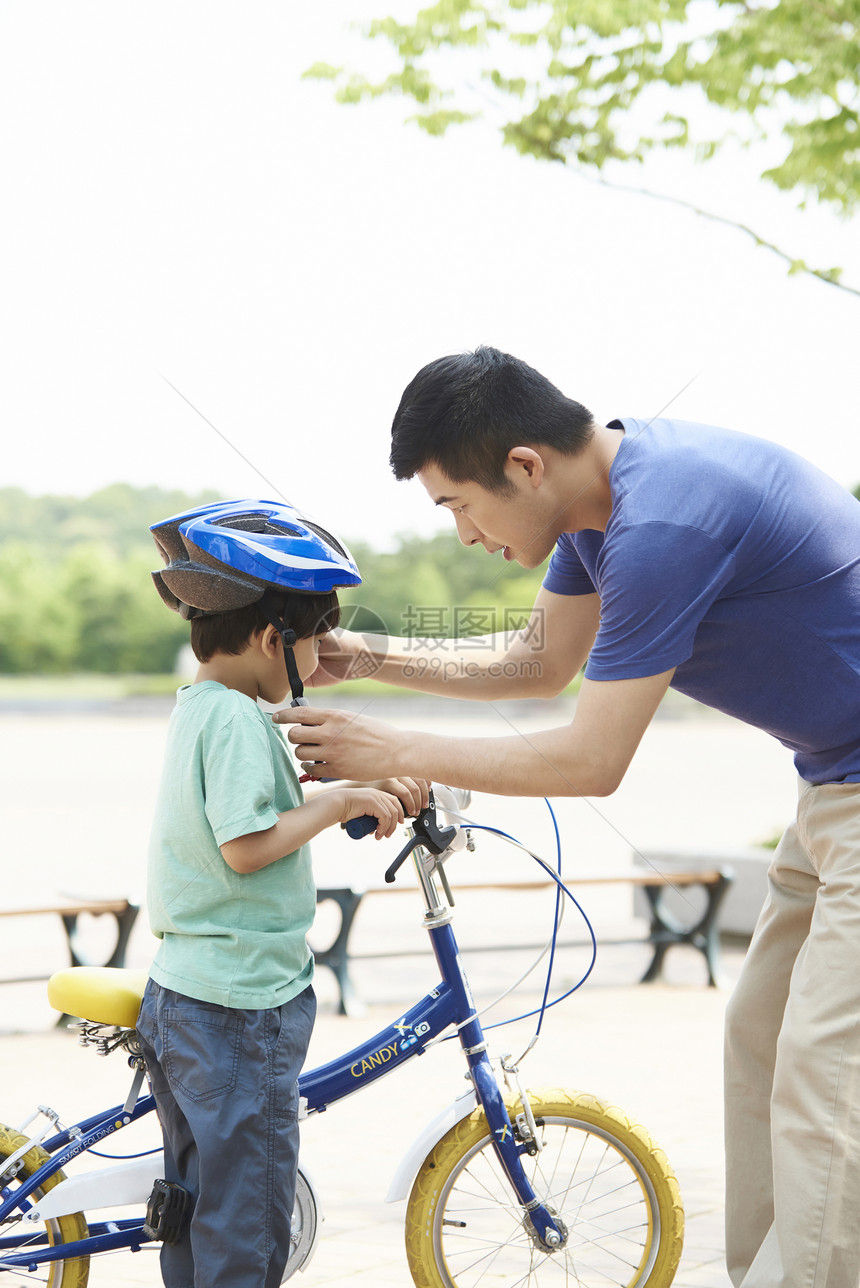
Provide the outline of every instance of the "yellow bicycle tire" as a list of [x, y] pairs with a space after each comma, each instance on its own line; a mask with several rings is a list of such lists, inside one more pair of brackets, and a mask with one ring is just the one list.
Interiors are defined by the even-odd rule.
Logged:
[[[557, 1209], [569, 1232], [565, 1248], [551, 1253], [535, 1246], [523, 1215], [498, 1164], [483, 1109], [479, 1108], [444, 1135], [421, 1166], [409, 1198], [406, 1217], [406, 1252], [415, 1288], [499, 1288], [527, 1282], [535, 1287], [572, 1282], [585, 1288], [668, 1288], [675, 1276], [683, 1247], [684, 1216], [679, 1186], [667, 1159], [644, 1128], [631, 1122], [620, 1110], [587, 1094], [542, 1088], [527, 1092], [538, 1129], [550, 1151], [550, 1160], [522, 1158], [538, 1197]], [[623, 1190], [623, 1200], [636, 1220], [630, 1232], [624, 1226], [631, 1216], [617, 1217], [610, 1209], [622, 1210], [622, 1199], [608, 1195]], [[571, 1145], [571, 1175], [559, 1178], [563, 1147]], [[505, 1099], [513, 1121], [522, 1108], [520, 1101]], [[585, 1167], [581, 1180], [575, 1179], [580, 1165]]]
[[[40, 1234], [43, 1230], [50, 1246], [74, 1242], [88, 1237], [88, 1225], [82, 1212], [47, 1220], [42, 1226], [33, 1227]], [[48, 1276], [46, 1282], [49, 1288], [86, 1288], [89, 1272], [89, 1257], [49, 1263], [45, 1266]], [[27, 1137], [0, 1123], [0, 1171], [2, 1171], [2, 1161], [10, 1156], [26, 1143]], [[17, 1177], [30, 1177], [49, 1159], [49, 1155], [38, 1146], [34, 1146], [19, 1160], [20, 1170]], [[51, 1190], [67, 1178], [60, 1169], [45, 1182], [32, 1196], [36, 1198]], [[11, 1233], [8, 1221], [3, 1229], [6, 1234]]]

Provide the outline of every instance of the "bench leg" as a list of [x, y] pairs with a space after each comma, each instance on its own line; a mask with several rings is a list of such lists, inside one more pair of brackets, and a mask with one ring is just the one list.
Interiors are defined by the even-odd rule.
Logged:
[[339, 988], [339, 999], [338, 1014], [361, 1018], [366, 1012], [366, 1008], [354, 989], [349, 967], [348, 939], [362, 896], [350, 889], [322, 889], [317, 892], [318, 903], [330, 899], [337, 903], [342, 920], [337, 935], [329, 948], [313, 951], [316, 964], [327, 966], [334, 974]]
[[652, 912], [652, 928], [648, 939], [654, 949], [653, 955], [650, 963], [640, 980], [641, 984], [653, 982], [660, 977], [665, 956], [671, 942], [679, 942], [673, 938], [669, 943], [656, 937], [659, 932], [655, 932], [654, 923], [654, 917]]
[[[116, 921], [117, 937], [113, 950], [108, 960], [100, 964], [110, 967], [123, 968], [129, 939], [139, 911], [138, 905], [129, 904], [123, 912], [100, 913], [95, 915], [112, 915]], [[83, 958], [79, 951], [77, 928], [78, 914], [61, 914], [67, 938], [71, 965], [78, 966], [95, 964]]]
[[674, 944], [689, 944], [702, 952], [707, 964], [709, 986], [718, 986], [720, 948], [717, 918], [720, 907], [732, 880], [728, 873], [723, 873], [718, 881], [701, 886], [707, 891], [707, 906], [700, 920], [691, 927], [685, 927], [662, 906], [666, 888], [664, 883], [644, 887], [651, 913], [651, 926], [649, 941], [654, 949], [653, 957], [640, 982], [652, 982], [660, 976], [666, 952]]

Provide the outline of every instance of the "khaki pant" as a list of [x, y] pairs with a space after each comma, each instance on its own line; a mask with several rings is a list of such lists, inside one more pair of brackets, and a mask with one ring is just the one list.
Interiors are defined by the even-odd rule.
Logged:
[[727, 1265], [733, 1285], [745, 1288], [857, 1288], [860, 1283], [860, 784], [801, 784], [797, 818], [780, 843], [769, 872], [769, 891], [738, 986], [728, 1007], [726, 1038]]

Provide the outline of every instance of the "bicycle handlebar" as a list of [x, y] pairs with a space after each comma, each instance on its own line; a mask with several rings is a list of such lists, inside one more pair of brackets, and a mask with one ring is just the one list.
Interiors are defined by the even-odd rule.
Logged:
[[[437, 856], [449, 849], [460, 831], [456, 825], [440, 825], [437, 813], [436, 794], [431, 786], [428, 806], [422, 809], [412, 824], [413, 835], [385, 872], [385, 879], [388, 884], [393, 882], [400, 867], [413, 850], [420, 846]], [[344, 828], [353, 839], [360, 839], [376, 829], [378, 821], [374, 816], [365, 815], [345, 823]]]
[[344, 829], [351, 838], [358, 840], [376, 830], [378, 823], [378, 819], [372, 815], [365, 815], [351, 819], [343, 825]]

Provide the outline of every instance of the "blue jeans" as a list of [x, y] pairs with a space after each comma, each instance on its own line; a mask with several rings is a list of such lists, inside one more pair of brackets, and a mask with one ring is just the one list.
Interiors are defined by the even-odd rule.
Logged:
[[164, 1135], [165, 1179], [182, 1185], [192, 1195], [192, 1215], [179, 1243], [161, 1248], [162, 1277], [167, 1288], [278, 1288], [290, 1250], [290, 1222], [294, 1204], [299, 1141], [297, 1079], [306, 1055], [316, 1011], [316, 1000], [311, 987], [292, 1000], [272, 1010], [239, 1010], [197, 1001], [148, 981], [137, 1026]]

